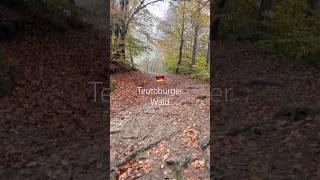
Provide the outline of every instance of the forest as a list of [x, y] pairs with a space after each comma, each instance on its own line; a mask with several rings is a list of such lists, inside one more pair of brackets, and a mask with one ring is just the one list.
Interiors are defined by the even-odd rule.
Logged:
[[[215, 179], [247, 180], [272, 179], [320, 179], [320, 76], [319, 69], [320, 47], [319, 0], [142, 0], [31, 0], [1, 0], [0, 5], [0, 135], [2, 143], [0, 149], [0, 179], [150, 179]], [[161, 99], [168, 100], [169, 104], [151, 103]], [[163, 82], [154, 81], [158, 75], [163, 76]]]
[[[196, 0], [194, 1], [139, 1], [135, 0], [129, 1], [124, 0], [119, 2], [112, 2], [111, 7], [112, 45], [112, 61], [121, 61], [135, 67], [149, 71], [173, 72], [173, 73], [190, 75], [193, 77], [207, 81], [209, 80], [209, 32], [210, 10], [210, 5], [209, 1]], [[166, 3], [166, 9], [149, 8], [147, 7], [161, 3]], [[164, 17], [160, 18], [154, 14], [157, 11], [166, 11]]]
[[226, 0], [215, 0], [211, 6], [210, 38], [211, 54], [211, 78], [210, 83], [211, 87], [220, 90], [229, 89], [227, 101], [210, 102], [212, 110], [210, 116], [211, 129], [210, 133], [211, 163], [211, 178], [216, 179], [319, 179], [319, 143], [320, 137], [318, 132], [320, 127], [320, 94], [317, 90], [320, 86], [319, 66], [320, 50], [319, 2], [315, 0], [244, 0], [240, 1]]
[[[111, 61], [115, 70], [111, 69], [111, 82], [114, 88], [110, 94], [110, 126], [111, 130], [110, 141], [111, 148], [110, 152], [111, 179], [208, 179], [210, 174], [209, 155], [209, 114], [210, 100], [209, 96], [210, 64], [209, 26], [210, 20], [210, 0], [180, 0], [176, 1], [158, 0], [121, 0], [111, 2]], [[156, 77], [162, 77], [162, 81], [158, 82]], [[120, 63], [122, 71], [117, 67]]]
[[316, 0], [282, 0], [278, 1], [268, 0], [248, 0], [242, 1], [220, 0], [215, 1], [211, 13], [213, 16], [211, 24], [211, 40], [215, 41], [216, 39], [231, 41], [254, 43], [258, 47], [265, 53], [279, 55], [288, 58], [291, 62], [303, 65], [319, 66], [319, 62], [318, 58], [320, 54], [319, 23], [319, 2]]

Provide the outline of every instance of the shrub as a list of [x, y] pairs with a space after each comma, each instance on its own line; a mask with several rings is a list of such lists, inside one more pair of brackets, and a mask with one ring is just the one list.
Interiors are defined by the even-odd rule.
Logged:
[[192, 68], [192, 72], [191, 77], [202, 80], [208, 82], [209, 82], [210, 78], [210, 72], [209, 67], [207, 63], [205, 58], [199, 58], [197, 62]]
[[287, 57], [290, 61], [301, 63], [306, 65], [319, 66], [320, 62], [318, 58], [320, 54], [320, 35], [317, 29], [317, 22], [316, 17], [308, 16], [306, 15], [307, 5], [307, 1], [291, 0], [285, 0], [287, 1], [282, 1], [277, 4], [276, 5], [269, 14], [269, 18], [265, 24], [266, 30], [268, 35], [262, 40], [258, 42], [259, 47], [261, 47], [264, 51], [281, 55]]
[[294, 62], [297, 62], [302, 64], [315, 66], [320, 67], [320, 60], [317, 58], [320, 57], [320, 37], [314, 36], [314, 35], [298, 33], [299, 32], [295, 33], [289, 34], [281, 38], [277, 37], [278, 38], [273, 38], [269, 40], [264, 40], [258, 43], [258, 46], [264, 50], [265, 52], [270, 53], [282, 55], [288, 58]]

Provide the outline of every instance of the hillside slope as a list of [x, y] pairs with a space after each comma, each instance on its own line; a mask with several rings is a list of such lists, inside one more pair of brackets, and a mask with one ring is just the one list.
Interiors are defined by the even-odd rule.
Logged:
[[105, 179], [105, 163], [106, 143], [105, 134], [106, 126], [102, 102], [93, 102], [93, 87], [88, 82], [98, 81], [106, 83], [103, 85], [107, 87], [106, 48], [106, 39], [103, 34], [95, 31], [78, 21], [40, 9], [33, 10], [20, 7], [0, 6], [1, 21], [4, 33], [11, 33], [12, 37], [0, 40], [0, 46], [3, 52], [6, 65], [12, 67], [16, 76], [15, 86], [12, 92], [0, 101], [0, 134], [2, 141], [1, 151], [0, 179]]
[[212, 146], [212, 153], [211, 160], [214, 164], [213, 169], [215, 179], [315, 179], [320, 179], [319, 163], [320, 136], [319, 132], [320, 124], [320, 75], [317, 69], [299, 67], [294, 65], [290, 60], [268, 55], [261, 55], [254, 46], [227, 42], [211, 42], [213, 70], [212, 84], [214, 88], [226, 89], [232, 89], [229, 93], [227, 99], [223, 93], [223, 101], [213, 103], [213, 115], [211, 121], [213, 129], [211, 130]]

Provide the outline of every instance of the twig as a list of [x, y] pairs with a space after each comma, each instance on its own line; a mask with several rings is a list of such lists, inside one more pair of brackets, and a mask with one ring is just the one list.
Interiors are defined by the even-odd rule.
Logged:
[[117, 167], [121, 166], [127, 162], [131, 159], [135, 157], [137, 154], [145, 151], [155, 146], [162, 141], [169, 138], [170, 137], [178, 133], [181, 130], [177, 130], [177, 131], [172, 132], [165, 136], [164, 136], [161, 138], [147, 145], [137, 149], [128, 154], [127, 156], [120, 160], [115, 164], [115, 167]]

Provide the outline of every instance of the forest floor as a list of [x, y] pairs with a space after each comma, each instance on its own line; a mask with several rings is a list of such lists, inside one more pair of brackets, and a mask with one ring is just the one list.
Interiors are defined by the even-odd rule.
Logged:
[[317, 70], [310, 68], [304, 68], [279, 57], [261, 54], [252, 45], [218, 42], [214, 42], [212, 46], [212, 62], [214, 67], [212, 81], [214, 88], [231, 88], [232, 92], [226, 101], [214, 103], [213, 119], [211, 132], [213, 156], [211, 160], [213, 161], [214, 179], [233, 180], [245, 180], [250, 179], [254, 180], [267, 179], [273, 180], [286, 179], [299, 180], [304, 179], [313, 180], [320, 179], [320, 79], [320, 74]]
[[[57, 31], [51, 26], [41, 25], [50, 22], [51, 14], [46, 21], [38, 21], [38, 18], [47, 16], [37, 16], [32, 12], [0, 7], [0, 14], [8, 14], [25, 25], [23, 37], [18, 40], [0, 41], [0, 47], [4, 58], [3, 62], [14, 75], [16, 80], [14, 89], [0, 101], [0, 135], [1, 139], [0, 154], [0, 179], [24, 180], [31, 179], [105, 179], [107, 162], [105, 156], [107, 150], [106, 145], [105, 132], [106, 128], [103, 105], [93, 101], [93, 89], [89, 82], [96, 81], [107, 83], [105, 51], [105, 36], [93, 31], [68, 29], [64, 32]], [[51, 29], [48, 31], [34, 27], [35, 25]], [[0, 16], [2, 18], [9, 16]]]
[[12, 93], [0, 101], [0, 135], [2, 140], [0, 150], [1, 154], [0, 179], [101, 179], [105, 178], [106, 161], [105, 157], [106, 147], [105, 132], [106, 128], [102, 105], [93, 101], [93, 87], [87, 83], [94, 81], [106, 82], [105, 56], [101, 53], [105, 50], [104, 42], [98, 37], [88, 32], [71, 31], [64, 34], [58, 33], [52, 33], [44, 37], [28, 37], [22, 42], [4, 42], [0, 44], [11, 64], [15, 64], [17, 76], [15, 88]]
[[[42, 8], [28, 8], [24, 6], [4, 6], [0, 4], [1, 33], [8, 31], [8, 36], [0, 41], [1, 58], [0, 68], [14, 77], [14, 88], [4, 97], [0, 99], [0, 136], [1, 140], [0, 153], [0, 179], [8, 180], [51, 179], [106, 179], [106, 161], [107, 143], [105, 131], [107, 127], [103, 104], [99, 102], [94, 102], [94, 93], [92, 85], [88, 82], [107, 82], [106, 49], [106, 38], [104, 34], [95, 30], [88, 25], [83, 24], [76, 20], [70, 19]], [[100, 86], [107, 87], [107, 83]]]
[[[111, 166], [113, 169], [112, 178], [125, 179], [131, 179], [139, 177], [143, 179], [209, 179], [209, 148], [208, 144], [209, 136], [209, 84], [194, 80], [181, 75], [167, 74], [166, 79], [164, 84], [159, 84], [154, 81], [155, 75], [142, 72], [131, 72], [129, 73], [112, 75], [112, 81], [116, 88], [111, 93]], [[147, 89], [157, 88], [166, 89], [182, 89], [182, 94], [178, 94], [174, 96], [166, 95], [147, 95], [139, 94], [138, 86]], [[169, 98], [171, 104], [162, 106], [150, 104], [151, 98]], [[133, 154], [132, 158], [128, 158], [127, 162], [119, 165], [118, 163], [130, 156]]]

